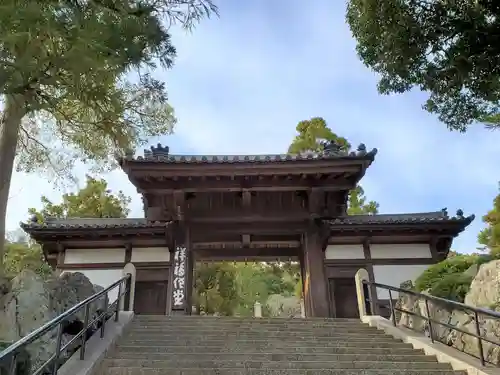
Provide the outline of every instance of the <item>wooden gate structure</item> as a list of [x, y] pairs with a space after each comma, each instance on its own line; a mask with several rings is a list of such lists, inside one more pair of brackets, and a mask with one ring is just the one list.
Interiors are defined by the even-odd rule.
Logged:
[[[145, 151], [143, 156], [126, 155], [119, 160], [120, 166], [143, 199], [145, 219], [45, 219], [44, 224], [33, 221], [21, 224], [22, 228], [41, 244], [48, 262], [64, 271], [79, 271], [97, 275], [96, 270], [119, 268], [130, 261], [137, 266], [137, 289], [141, 289], [140, 305], [136, 309], [141, 313], [190, 314], [193, 269], [194, 259], [231, 260], [300, 260], [306, 315], [312, 317], [347, 316], [358, 313], [351, 305], [357, 301], [349, 296], [354, 274], [360, 267], [367, 268], [372, 280], [384, 277], [380, 267], [405, 273], [405, 267], [424, 266], [446, 258], [453, 239], [473, 220], [473, 216], [466, 217], [459, 211], [456, 217], [449, 217], [445, 210], [428, 213], [390, 215], [346, 215], [348, 192], [356, 186], [374, 160], [377, 150], [367, 151], [363, 144], [352, 153], [344, 153], [332, 142], [323, 152], [298, 155], [226, 155], [214, 156], [171, 155], [168, 148], [160, 145]], [[97, 261], [96, 248], [102, 259], [108, 248], [118, 254], [121, 248], [124, 254], [111, 263], [111, 250], [106, 261]], [[80, 254], [77, 262], [74, 254]]]

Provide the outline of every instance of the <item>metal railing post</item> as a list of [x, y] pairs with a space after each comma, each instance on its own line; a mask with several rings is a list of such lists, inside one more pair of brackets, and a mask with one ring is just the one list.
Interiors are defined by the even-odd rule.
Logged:
[[479, 358], [482, 366], [485, 366], [485, 362], [484, 355], [482, 340], [481, 335], [479, 320], [479, 316], [477, 312], [478, 311], [474, 311], [475, 326], [476, 330], [477, 339], [479, 355]]
[[17, 352], [14, 352], [10, 358], [9, 369], [8, 375], [16, 375], [17, 363]]
[[118, 294], [116, 302], [115, 318], [115, 322], [118, 322], [119, 320], [119, 314], [121, 301], [122, 287], [122, 283], [119, 284]]
[[432, 343], [434, 343], [434, 339], [433, 326], [431, 319], [430, 311], [429, 307], [428, 300], [429, 299], [425, 298], [425, 304], [427, 320], [428, 325], [429, 329], [429, 333], [430, 337]]
[[127, 274], [128, 278], [126, 280], [125, 290], [124, 301], [124, 311], [129, 311], [131, 295], [132, 282], [132, 278], [130, 274]]
[[56, 348], [55, 355], [53, 360], [52, 369], [52, 375], [56, 375], [57, 374], [60, 355], [62, 343], [63, 327], [63, 322], [65, 321], [61, 321], [58, 325], [57, 335], [56, 344]]
[[389, 294], [389, 302], [391, 314], [393, 326], [396, 326], [396, 319], [394, 305], [392, 297], [392, 292], [389, 288], [388, 292]]
[[372, 315], [374, 314], [374, 310], [372, 308], [372, 298], [370, 298], [370, 293], [371, 295], [369, 288], [370, 288], [368, 284], [364, 282], [363, 281], [362, 287], [363, 299], [365, 304], [366, 314], [368, 315]]
[[89, 327], [90, 304], [87, 304], [85, 308], [84, 319], [84, 331], [81, 338], [80, 359], [80, 360], [84, 360], [85, 356], [86, 344], [86, 338]]
[[105, 330], [106, 316], [108, 312], [108, 295], [107, 292], [104, 296], [104, 301], [103, 306], [104, 304], [103, 313], [101, 319], [101, 324], [100, 337], [103, 338], [104, 336]]

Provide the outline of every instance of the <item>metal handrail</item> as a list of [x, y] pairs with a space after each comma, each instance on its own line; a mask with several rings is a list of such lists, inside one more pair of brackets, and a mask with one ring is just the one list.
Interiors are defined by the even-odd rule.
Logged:
[[[106, 319], [111, 306], [114, 309], [115, 321], [118, 321], [119, 317], [120, 302], [123, 295], [127, 293], [130, 289], [131, 274], [126, 275], [101, 291], [89, 297], [66, 311], [0, 352], [0, 364], [4, 358], [10, 358], [9, 369], [6, 375], [15, 375], [16, 369], [17, 356], [22, 349], [35, 341], [55, 328], [58, 328], [56, 342], [56, 350], [54, 354], [35, 371], [31, 375], [39, 375], [46, 369], [48, 365], [52, 364], [51, 375], [57, 374], [58, 366], [58, 360], [62, 352], [79, 339], [81, 339], [80, 356], [81, 361], [85, 358], [85, 349], [87, 338], [86, 336], [89, 329], [94, 323], [101, 322], [100, 331], [100, 338], [104, 337]], [[63, 323], [83, 308], [85, 308], [84, 323], [82, 330], [75, 335], [66, 345], [62, 346]], [[92, 320], [90, 320], [90, 305], [94, 302], [104, 297], [102, 313]], [[118, 286], [118, 293], [116, 302], [116, 306], [108, 305], [108, 293]]]
[[[363, 280], [363, 284], [377, 288], [388, 290], [389, 294], [389, 306], [393, 325], [397, 326], [395, 314], [396, 311], [418, 317], [422, 319], [428, 323], [429, 333], [431, 341], [434, 342], [435, 340], [433, 329], [433, 324], [441, 325], [449, 329], [469, 335], [476, 338], [478, 347], [479, 357], [482, 366], [486, 366], [486, 361], [484, 357], [483, 342], [484, 341], [494, 345], [500, 346], [500, 343], [483, 336], [481, 333], [479, 321], [479, 314], [487, 316], [496, 319], [500, 319], [500, 313], [495, 311], [473, 306], [467, 305], [463, 303], [442, 298], [422, 293], [407, 289], [400, 288], [384, 284]], [[452, 307], [462, 310], [470, 311], [474, 313], [475, 327], [476, 332], [469, 332], [447, 323], [436, 320], [431, 317], [429, 306], [429, 301], [433, 301], [445, 306]], [[414, 296], [423, 299], [425, 304], [426, 316], [412, 311], [405, 310], [395, 306], [392, 296], [392, 291]], [[374, 298], [371, 299], [365, 295], [364, 300], [371, 303], [369, 304], [374, 307]]]

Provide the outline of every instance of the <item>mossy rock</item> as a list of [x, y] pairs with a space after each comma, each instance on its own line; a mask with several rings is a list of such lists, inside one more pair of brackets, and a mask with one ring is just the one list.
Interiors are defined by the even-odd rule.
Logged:
[[[17, 355], [16, 360], [17, 364], [16, 365], [16, 370], [15, 375], [30, 375], [30, 369], [31, 365], [29, 356], [28, 352], [24, 349], [20, 349]], [[0, 375], [9, 375], [10, 365], [10, 358], [0, 359]], [[3, 342], [0, 341], [0, 351], [2, 351], [13, 343]]]

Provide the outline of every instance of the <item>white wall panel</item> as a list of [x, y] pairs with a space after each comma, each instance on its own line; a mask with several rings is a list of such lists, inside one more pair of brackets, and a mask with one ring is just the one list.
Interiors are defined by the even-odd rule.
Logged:
[[372, 259], [386, 259], [390, 258], [394, 259], [401, 258], [409, 258], [413, 259], [418, 258], [431, 258], [430, 244], [370, 244], [370, 251]]
[[125, 248], [106, 248], [104, 249], [66, 249], [65, 251], [64, 264], [81, 264], [90, 263], [94, 264], [99, 263], [119, 263], [125, 261]]
[[[392, 286], [399, 287], [402, 282], [409, 280], [415, 281], [415, 279], [423, 273], [430, 265], [373, 265], [375, 282]], [[377, 288], [377, 296], [381, 299], [388, 299], [389, 295], [387, 290], [379, 288]], [[397, 298], [398, 293], [393, 292], [393, 298]]]
[[340, 259], [364, 259], [364, 253], [362, 244], [351, 244], [347, 245], [328, 245], [325, 251], [325, 259], [331, 259], [329, 260]]
[[170, 255], [168, 247], [150, 247], [146, 248], [133, 248], [132, 252], [131, 263], [138, 262], [166, 262], [170, 261]]

